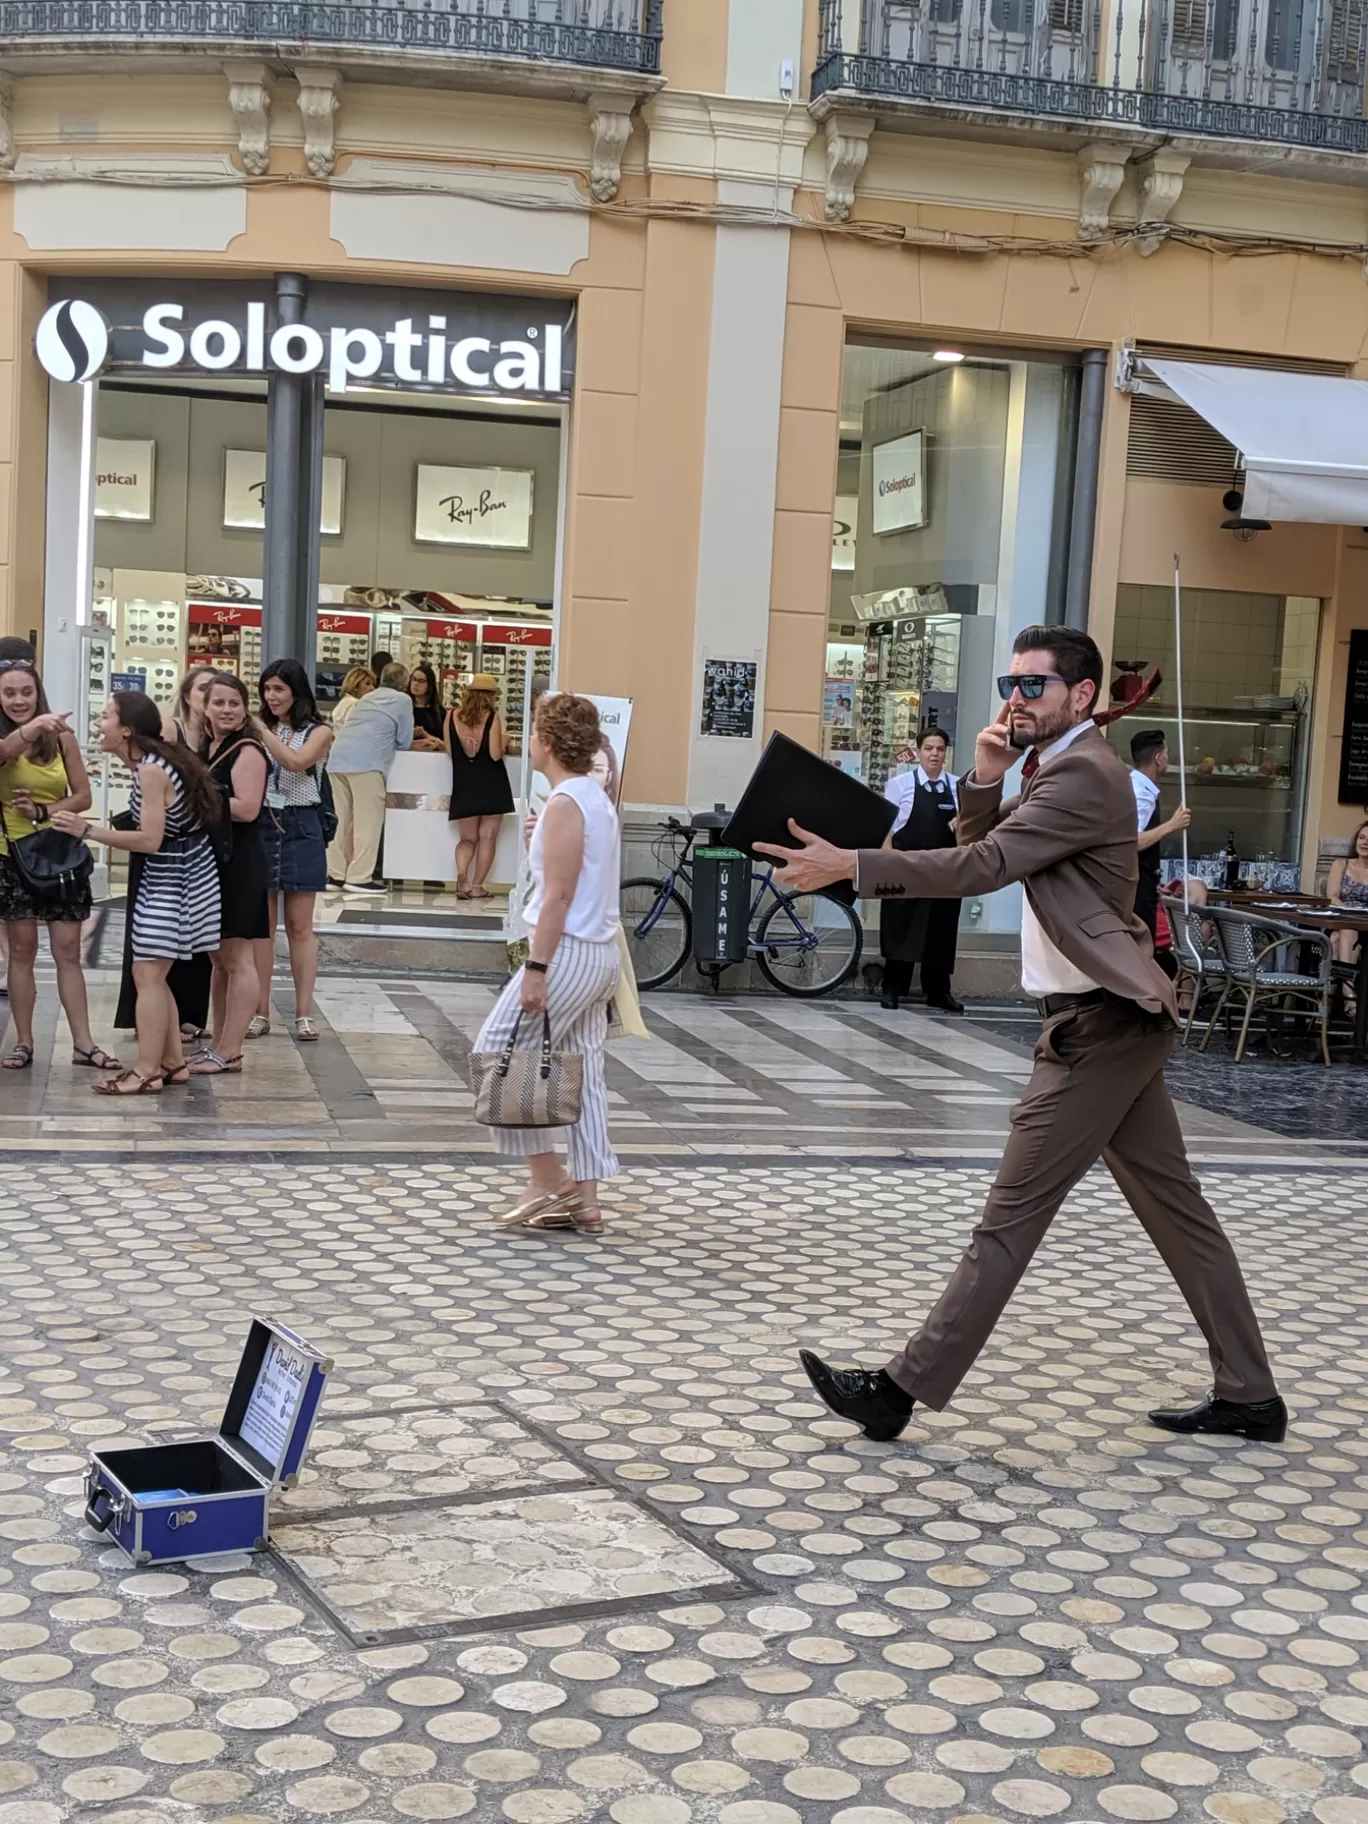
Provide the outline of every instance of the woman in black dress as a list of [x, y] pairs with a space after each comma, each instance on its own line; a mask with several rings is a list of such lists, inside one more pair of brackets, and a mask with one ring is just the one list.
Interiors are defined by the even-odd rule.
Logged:
[[413, 706], [414, 732], [412, 746], [414, 751], [442, 751], [444, 745], [443, 734], [443, 714], [436, 678], [431, 666], [426, 663], [421, 663], [412, 670], [407, 688]]
[[459, 704], [447, 714], [445, 739], [453, 770], [449, 819], [460, 827], [456, 852], [457, 896], [484, 900], [490, 896], [484, 884], [493, 865], [500, 823], [514, 808], [510, 783], [503, 763], [504, 733], [498, 710], [499, 681], [489, 673], [476, 674], [462, 694]]
[[209, 1075], [241, 1072], [244, 1036], [257, 1008], [258, 982], [253, 942], [268, 936], [268, 869], [260, 822], [269, 771], [265, 749], [249, 728], [250, 710], [247, 688], [237, 676], [215, 672], [206, 704], [207, 741], [204, 753], [211, 774], [224, 796], [229, 821], [223, 826], [227, 839], [220, 847], [221, 917], [220, 945], [213, 957], [212, 1001], [214, 1020], [213, 1039], [191, 1063], [192, 1074]]

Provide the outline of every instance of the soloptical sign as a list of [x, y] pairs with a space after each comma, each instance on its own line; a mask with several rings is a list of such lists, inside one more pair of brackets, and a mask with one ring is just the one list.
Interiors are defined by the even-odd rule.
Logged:
[[281, 322], [267, 288], [145, 281], [100, 281], [56, 296], [38, 325], [34, 349], [47, 374], [61, 382], [88, 381], [103, 373], [163, 379], [177, 375], [318, 375], [333, 395], [360, 388], [550, 400], [567, 399], [573, 382], [575, 313], [573, 300], [446, 292], [418, 292], [323, 284], [308, 288], [300, 322]]

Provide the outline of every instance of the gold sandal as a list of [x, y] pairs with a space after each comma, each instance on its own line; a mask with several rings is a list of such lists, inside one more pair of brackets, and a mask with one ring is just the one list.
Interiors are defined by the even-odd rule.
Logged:
[[579, 1207], [579, 1197], [571, 1184], [560, 1191], [535, 1196], [498, 1219], [499, 1226], [506, 1229], [524, 1229], [536, 1231], [572, 1229]]

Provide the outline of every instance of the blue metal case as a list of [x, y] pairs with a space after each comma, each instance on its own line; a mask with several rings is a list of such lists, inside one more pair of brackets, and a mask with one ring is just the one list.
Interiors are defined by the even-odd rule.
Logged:
[[332, 1363], [284, 1326], [254, 1317], [219, 1431], [215, 1436], [144, 1446], [92, 1451], [86, 1473], [86, 1522], [95, 1532], [106, 1533], [135, 1564], [160, 1563], [225, 1552], [261, 1549], [269, 1537], [268, 1504], [273, 1487], [295, 1484]]

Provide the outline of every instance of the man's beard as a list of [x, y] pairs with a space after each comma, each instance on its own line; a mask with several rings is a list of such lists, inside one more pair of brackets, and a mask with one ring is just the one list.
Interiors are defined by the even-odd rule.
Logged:
[[1078, 723], [1067, 706], [1051, 715], [1035, 715], [1033, 726], [1019, 725], [1015, 717], [1011, 722], [1009, 739], [1012, 747], [1019, 750], [1045, 746], [1070, 731]]

